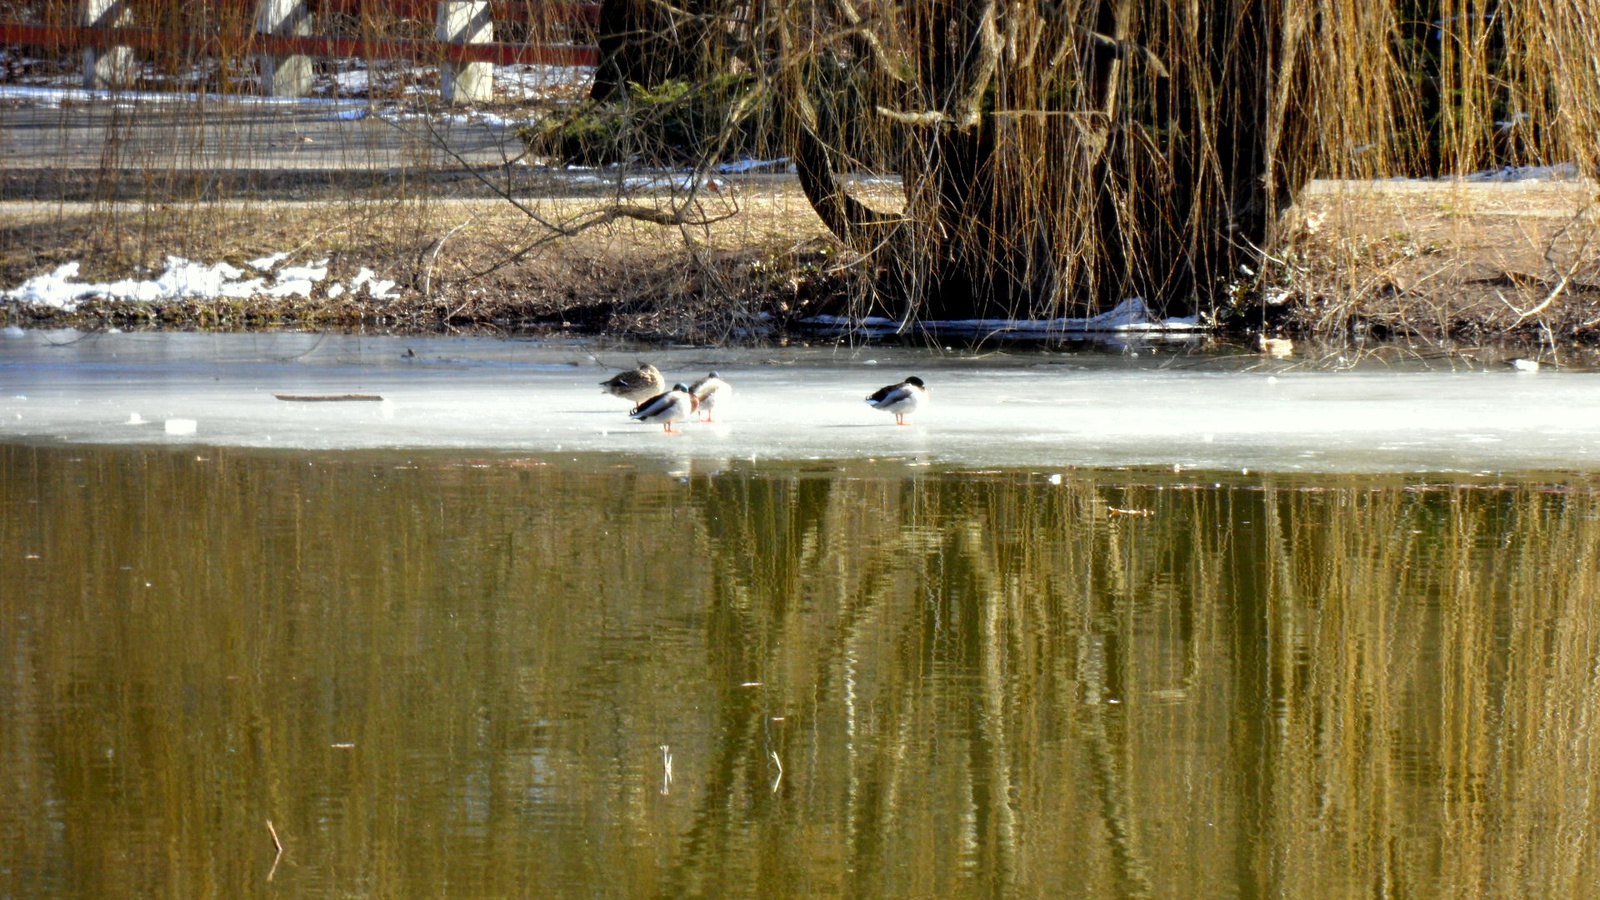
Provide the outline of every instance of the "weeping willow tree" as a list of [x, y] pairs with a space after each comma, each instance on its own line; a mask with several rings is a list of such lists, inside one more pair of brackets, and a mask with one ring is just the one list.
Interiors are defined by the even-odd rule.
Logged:
[[[684, 73], [685, 44], [671, 42], [672, 60], [650, 66], [638, 58], [659, 52], [663, 35], [693, 36], [694, 81], [742, 87], [722, 115], [723, 137], [703, 142], [703, 166], [731, 150], [730, 135], [759, 117], [777, 151], [791, 159], [806, 197], [830, 232], [855, 255], [872, 306], [902, 317], [1053, 316], [1093, 311], [1134, 295], [1176, 314], [1207, 306], [1269, 260], [1287, 210], [1310, 179], [1461, 170], [1511, 154], [1521, 161], [1573, 159], [1592, 173], [1600, 135], [1600, 66], [1589, 36], [1600, 23], [1595, 3], [1317, 0], [703, 0], [686, 9], [662, 0], [610, 0], [611, 15], [633, 30], [607, 34], [601, 72], [663, 78]], [[863, 174], [897, 176], [898, 197], [856, 190]], [[657, 217], [681, 223], [687, 204]], [[652, 16], [666, 26], [639, 27]]]

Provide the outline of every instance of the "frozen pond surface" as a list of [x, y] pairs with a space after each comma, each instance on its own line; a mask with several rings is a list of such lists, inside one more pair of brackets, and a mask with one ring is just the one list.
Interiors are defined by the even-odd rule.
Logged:
[[[1586, 371], [1519, 372], [1444, 360], [1408, 366], [1370, 364], [1343, 369], [1155, 346], [1120, 352], [1007, 351], [980, 355], [878, 347], [636, 350], [478, 338], [411, 338], [262, 334], [73, 333], [8, 330], [0, 341], [0, 439], [326, 449], [436, 448], [515, 453], [619, 453], [679, 462], [737, 459], [892, 459], [962, 466], [1155, 466], [1289, 472], [1348, 472], [1592, 470], [1600, 459], [1600, 375]], [[714, 424], [688, 423], [680, 436], [628, 420], [628, 402], [602, 394], [596, 383], [641, 358], [654, 362], [672, 380], [690, 380], [715, 367], [736, 389]], [[933, 400], [906, 428], [862, 403], [866, 393], [914, 373], [928, 382]], [[382, 402], [285, 402], [277, 394], [381, 394]]]

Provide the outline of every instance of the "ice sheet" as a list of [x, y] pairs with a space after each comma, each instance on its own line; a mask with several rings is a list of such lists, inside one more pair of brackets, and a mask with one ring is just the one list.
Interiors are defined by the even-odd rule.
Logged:
[[[8, 331], [0, 339], [0, 439], [293, 448], [441, 448], [514, 453], [610, 452], [687, 460], [876, 458], [975, 466], [1177, 466], [1200, 469], [1310, 472], [1600, 470], [1600, 373], [1434, 364], [1430, 370], [1309, 371], [1292, 362], [1146, 347], [1135, 353], [1020, 351], [975, 355], [885, 348], [654, 350], [484, 339], [355, 337], [288, 334], [234, 335]], [[680, 436], [629, 420], [628, 402], [602, 394], [597, 383], [639, 359], [653, 361], [672, 380], [689, 380], [715, 368], [735, 387], [713, 425], [688, 424]], [[926, 379], [933, 399], [905, 428], [863, 402], [868, 392], [911, 374]], [[382, 402], [280, 401], [278, 394], [380, 394]]]

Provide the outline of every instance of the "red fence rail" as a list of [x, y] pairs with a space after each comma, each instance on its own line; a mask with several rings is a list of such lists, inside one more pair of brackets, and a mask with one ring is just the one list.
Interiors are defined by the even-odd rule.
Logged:
[[[599, 20], [599, 3], [568, 2], [564, 3], [538, 2], [519, 2], [515, 0], [491, 0], [490, 11], [494, 22], [584, 22], [592, 24]], [[432, 21], [438, 0], [313, 0], [320, 12], [352, 16], [381, 13], [396, 17]], [[250, 0], [235, 0], [246, 5]]]
[[252, 33], [226, 37], [213, 33], [160, 31], [146, 29], [0, 24], [0, 44], [20, 45], [59, 51], [91, 47], [125, 46], [147, 51], [159, 51], [185, 47], [220, 54], [226, 41], [227, 50], [236, 55], [256, 54], [277, 56], [352, 57], [371, 59], [403, 59], [459, 62], [489, 62], [499, 65], [524, 64], [595, 65], [598, 49], [584, 45], [502, 43], [452, 44], [433, 40], [348, 38], [316, 36], [280, 36]]

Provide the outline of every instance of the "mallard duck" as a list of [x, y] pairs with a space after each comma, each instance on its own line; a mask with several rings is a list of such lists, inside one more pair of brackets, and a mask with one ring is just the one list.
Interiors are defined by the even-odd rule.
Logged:
[[724, 381], [716, 371], [711, 371], [707, 376], [692, 383], [688, 389], [696, 402], [700, 420], [706, 422], [712, 421], [712, 412], [719, 400], [727, 398], [732, 392], [731, 385]]
[[928, 399], [928, 391], [923, 381], [918, 376], [910, 376], [901, 382], [883, 387], [865, 399], [874, 408], [895, 414], [896, 425], [906, 425], [905, 416], [913, 412]]
[[696, 403], [686, 384], [678, 383], [670, 390], [655, 396], [641, 403], [632, 410], [630, 416], [641, 423], [661, 423], [665, 432], [674, 433], [673, 423], [687, 419], [693, 412]]
[[665, 387], [665, 382], [660, 372], [652, 364], [642, 363], [635, 369], [622, 372], [605, 381], [600, 382], [600, 386], [608, 393], [637, 403], [661, 394]]

